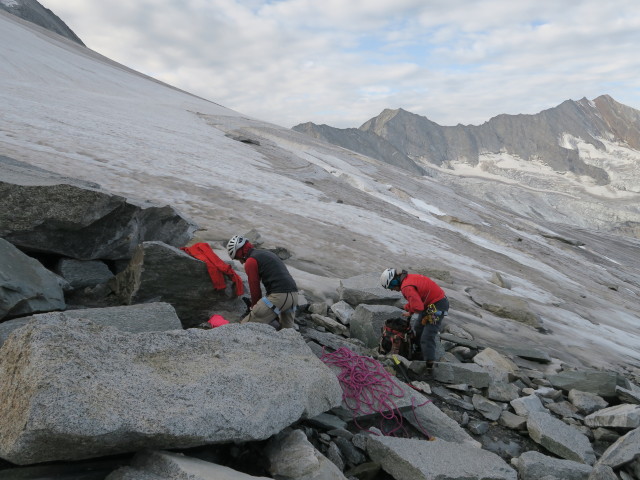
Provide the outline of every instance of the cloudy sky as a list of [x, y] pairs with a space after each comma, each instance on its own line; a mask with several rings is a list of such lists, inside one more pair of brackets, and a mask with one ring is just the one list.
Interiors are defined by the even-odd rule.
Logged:
[[605, 93], [622, 103], [640, 110], [640, 9], [634, 0], [207, 0], [40, 0], [41, 4], [55, 12], [91, 49], [134, 69], [245, 114], [286, 127], [309, 121], [342, 128], [357, 127], [386, 108], [402, 108], [424, 116], [442, 125], [480, 124], [498, 114], [536, 113], [568, 99], [593, 98]]

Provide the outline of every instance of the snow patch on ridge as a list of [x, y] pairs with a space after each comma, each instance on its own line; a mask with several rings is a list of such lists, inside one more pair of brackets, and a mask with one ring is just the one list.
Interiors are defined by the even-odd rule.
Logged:
[[[606, 151], [599, 150], [595, 146], [569, 134], [564, 134], [561, 140], [561, 146], [578, 151], [580, 158], [587, 164], [601, 168], [607, 171], [611, 179], [611, 187], [617, 191], [621, 191], [620, 195], [624, 195], [624, 192], [640, 193], [640, 153], [624, 145], [601, 138], [596, 138], [605, 145]], [[590, 190], [597, 195], [602, 195], [604, 191], [610, 190], [610, 187], [595, 187]]]

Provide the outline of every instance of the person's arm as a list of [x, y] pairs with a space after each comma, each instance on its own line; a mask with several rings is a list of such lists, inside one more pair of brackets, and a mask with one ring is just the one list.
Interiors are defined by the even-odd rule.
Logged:
[[402, 294], [408, 302], [403, 308], [411, 314], [423, 311], [425, 307], [415, 287], [411, 286], [406, 287], [401, 289]]
[[248, 282], [250, 291], [251, 299], [251, 308], [259, 301], [262, 296], [262, 293], [260, 283], [260, 279], [258, 271], [258, 264], [255, 258], [250, 257], [246, 261], [244, 265], [245, 271], [248, 277]]

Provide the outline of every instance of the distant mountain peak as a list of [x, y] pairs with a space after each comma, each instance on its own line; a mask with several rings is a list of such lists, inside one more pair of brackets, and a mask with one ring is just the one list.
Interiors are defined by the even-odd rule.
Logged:
[[[422, 167], [430, 164], [438, 167], [457, 162], [477, 165], [482, 155], [506, 153], [523, 160], [541, 162], [557, 172], [590, 177], [598, 186], [611, 184], [611, 176], [605, 167], [593, 161], [587, 162], [581, 157], [578, 149], [567, 145], [564, 139], [571, 138], [577, 139], [606, 154], [604, 139], [640, 151], [640, 111], [619, 103], [606, 93], [594, 99], [566, 100], [559, 105], [536, 114], [520, 115], [501, 114], [478, 126], [471, 125], [441, 126], [425, 117], [407, 111], [401, 108], [384, 110], [377, 116], [364, 123], [358, 130], [363, 134], [357, 151], [351, 131], [348, 144], [343, 142], [339, 134], [340, 129], [334, 129], [330, 138], [316, 131], [316, 137], [396, 165], [397, 152], [391, 158], [386, 155], [395, 150]], [[385, 152], [375, 150], [371, 142], [382, 143], [374, 137], [379, 137], [394, 148], [385, 148]], [[313, 130], [312, 124], [305, 124], [304, 132]]]
[[86, 46], [79, 37], [57, 16], [50, 10], [44, 7], [36, 0], [0, 0], [0, 9], [16, 16], [24, 20], [35, 24], [41, 27], [58, 34], [83, 46]]

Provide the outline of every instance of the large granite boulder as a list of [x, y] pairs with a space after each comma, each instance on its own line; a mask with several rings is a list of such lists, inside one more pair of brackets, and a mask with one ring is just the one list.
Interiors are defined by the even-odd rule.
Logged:
[[574, 389], [595, 394], [607, 398], [616, 397], [616, 387], [618, 384], [618, 375], [614, 372], [586, 369], [584, 370], [566, 370], [554, 375], [550, 375], [548, 379], [552, 386], [567, 391]]
[[138, 305], [70, 310], [62, 312], [53, 312], [38, 314], [6, 321], [0, 324], [0, 347], [13, 331], [28, 324], [32, 320], [39, 322], [46, 322], [52, 320], [79, 319], [88, 320], [94, 323], [105, 326], [112, 326], [120, 330], [133, 333], [182, 329], [182, 325], [173, 307], [169, 303], [154, 302]]
[[291, 329], [276, 332], [271, 326], [259, 324], [232, 324], [209, 330], [193, 329], [133, 334], [71, 318], [64, 321], [32, 322], [12, 334], [0, 349], [0, 458], [21, 465], [57, 460], [75, 460], [149, 449], [176, 449], [208, 444], [265, 440], [300, 419], [313, 417], [341, 404], [342, 391], [335, 375], [312, 352], [298, 333]]
[[640, 405], [630, 404], [621, 404], [605, 408], [592, 413], [584, 418], [585, 425], [594, 428], [598, 427], [621, 428], [633, 429], [640, 427]]
[[551, 457], [535, 451], [529, 451], [524, 453], [513, 462], [517, 467], [521, 480], [539, 480], [546, 477], [550, 477], [565, 480], [587, 480], [592, 470], [592, 467], [583, 463]]
[[0, 319], [17, 317], [34, 313], [66, 309], [63, 288], [64, 280], [45, 268], [36, 260], [26, 255], [6, 240], [0, 238]]
[[26, 250], [51, 253], [82, 260], [103, 259], [129, 259], [137, 245], [145, 240], [158, 240], [174, 246], [182, 246], [190, 241], [197, 226], [177, 212], [174, 208], [126, 198], [104, 191], [96, 184], [64, 177], [0, 155], [0, 236], [15, 245]]
[[517, 480], [517, 472], [496, 454], [482, 449], [466, 445], [439, 440], [430, 442], [421, 440], [380, 436], [370, 436], [367, 445], [367, 451], [372, 460], [381, 464], [383, 469], [387, 472], [396, 480], [464, 479], [469, 480]]
[[125, 305], [155, 301], [163, 301], [173, 305], [184, 327], [193, 327], [206, 321], [214, 314], [219, 314], [231, 321], [239, 320], [246, 309], [246, 304], [236, 296], [232, 283], [228, 281], [225, 290], [215, 290], [205, 263], [172, 246], [159, 242], [144, 242], [136, 248], [132, 259], [127, 268], [112, 279], [108, 284]]
[[351, 337], [360, 340], [369, 348], [375, 348], [378, 346], [383, 328], [386, 320], [402, 316], [403, 310], [390, 305], [374, 305], [362, 304], [357, 306], [350, 320], [349, 330]]
[[596, 458], [592, 446], [588, 438], [576, 428], [565, 423], [561, 420], [554, 417], [549, 414], [541, 412], [531, 412], [527, 419], [527, 429], [532, 440], [543, 446], [550, 452], [562, 458], [590, 465], [594, 465]]

